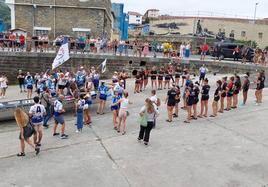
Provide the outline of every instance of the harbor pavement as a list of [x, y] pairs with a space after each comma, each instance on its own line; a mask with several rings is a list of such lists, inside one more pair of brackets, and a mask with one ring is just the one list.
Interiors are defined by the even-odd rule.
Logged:
[[[19, 151], [18, 128], [14, 121], [1, 122], [0, 129], [0, 187], [16, 186], [21, 187], [60, 187], [64, 186], [69, 187], [77, 186], [82, 187], [138, 187], [142, 186], [149, 187], [262, 187], [268, 186], [268, 140], [267, 136], [268, 128], [267, 124], [268, 118], [268, 89], [264, 89], [263, 103], [259, 106], [255, 105], [254, 90], [249, 91], [249, 101], [247, 105], [220, 115], [216, 118], [206, 118], [195, 121], [188, 125], [182, 123], [186, 118], [186, 111], [180, 110], [178, 119], [169, 125], [165, 122], [167, 115], [164, 99], [167, 91], [159, 91], [157, 95], [161, 98], [160, 116], [157, 120], [156, 129], [152, 131], [150, 143], [147, 147], [137, 141], [139, 126], [137, 121], [139, 112], [145, 100], [150, 94], [150, 88], [138, 95], [133, 93], [132, 89], [134, 81], [130, 80], [128, 84], [130, 95], [130, 100], [134, 102], [130, 107], [130, 115], [127, 122], [127, 134], [123, 136], [113, 130], [112, 117], [107, 104], [107, 113], [102, 116], [97, 116], [94, 111], [92, 127], [85, 127], [82, 134], [75, 133], [75, 117], [71, 114], [66, 114], [67, 133], [70, 137], [66, 141], [52, 136], [52, 128], [44, 129], [44, 135], [40, 155], [36, 156], [31, 148], [27, 146], [26, 157], [22, 158], [15, 157]], [[215, 81], [222, 75], [217, 76], [209, 75], [210, 85], [215, 85]], [[212, 98], [214, 86], [210, 93]], [[211, 99], [209, 108], [211, 109]]]

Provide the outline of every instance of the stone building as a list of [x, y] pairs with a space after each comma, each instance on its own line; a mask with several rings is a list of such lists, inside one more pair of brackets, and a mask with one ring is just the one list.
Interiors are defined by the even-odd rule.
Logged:
[[213, 35], [217, 35], [220, 32], [225, 33], [225, 37], [229, 37], [231, 32], [235, 39], [239, 40], [250, 41], [248, 40], [256, 41], [259, 47], [263, 48], [268, 46], [268, 19], [259, 19], [255, 21], [248, 19], [233, 18], [213, 17], [201, 17], [179, 16], [159, 16], [157, 20], [151, 20], [150, 25], [151, 32], [162, 35], [172, 33], [180, 33], [180, 35], [192, 35], [196, 33], [197, 29], [197, 24], [199, 20], [203, 30]]
[[11, 11], [11, 25], [12, 29], [16, 28], [20, 28], [28, 31], [30, 35], [36, 34], [37, 35], [45, 33], [45, 34], [49, 34], [50, 37], [54, 37], [62, 34], [67, 35], [75, 36], [81, 33], [89, 34], [93, 37], [106, 37], [110, 38], [112, 27], [111, 0], [5, 0], [6, 4], [10, 7]]

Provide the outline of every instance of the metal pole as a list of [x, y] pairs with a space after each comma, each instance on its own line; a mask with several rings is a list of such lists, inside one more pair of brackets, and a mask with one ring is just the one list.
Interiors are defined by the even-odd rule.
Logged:
[[255, 3], [254, 19], [253, 22], [255, 25], [257, 11], [257, 7], [259, 3], [257, 3], [259, 2]]

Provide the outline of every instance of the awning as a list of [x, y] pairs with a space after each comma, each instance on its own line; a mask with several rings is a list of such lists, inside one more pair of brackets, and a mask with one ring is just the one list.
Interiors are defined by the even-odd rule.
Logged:
[[49, 31], [51, 31], [51, 28], [49, 27], [34, 27], [34, 30]]
[[72, 28], [73, 32], [89, 32], [92, 30], [88, 28], [73, 28], [73, 30]]

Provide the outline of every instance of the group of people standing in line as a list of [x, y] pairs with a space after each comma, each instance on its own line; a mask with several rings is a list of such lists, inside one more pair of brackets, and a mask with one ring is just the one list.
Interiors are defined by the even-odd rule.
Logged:
[[[92, 67], [89, 71], [82, 67], [74, 74], [70, 72], [59, 72], [55, 75], [44, 73], [41, 77], [42, 87], [37, 87], [39, 95], [33, 98], [34, 104], [27, 114], [21, 109], [17, 108], [15, 112], [15, 117], [17, 122], [20, 127], [21, 152], [17, 156], [25, 156], [25, 141], [35, 149], [37, 154], [39, 154], [42, 137], [42, 127], [48, 127], [48, 121], [53, 115], [55, 123], [53, 129], [53, 136], [58, 136], [62, 139], [67, 139], [69, 135], [65, 134], [64, 103], [66, 99], [66, 94], [70, 94], [74, 98], [76, 119], [76, 133], [82, 133], [84, 126], [92, 124], [90, 110], [93, 103], [93, 97], [97, 97], [98, 103], [97, 115], [104, 115], [108, 98], [111, 97], [110, 109], [112, 113], [113, 129], [122, 135], [126, 135], [127, 118], [129, 115], [129, 107], [132, 103], [129, 98], [129, 94], [126, 90], [126, 82], [128, 75], [123, 72], [114, 72], [111, 83], [106, 83], [100, 80], [96, 81], [97, 70]], [[174, 66], [170, 64], [166, 67], [157, 67], [141, 69], [136, 75], [134, 93], [137, 94], [145, 90], [148, 85], [149, 79], [151, 79], [151, 95], [145, 100], [145, 104], [141, 109], [139, 115], [140, 130], [138, 138], [138, 141], [143, 140], [145, 145], [148, 145], [151, 131], [156, 126], [156, 119], [159, 115], [159, 108], [161, 104], [162, 99], [167, 107], [167, 122], [170, 123], [179, 116], [180, 101], [184, 101], [181, 109], [187, 110], [187, 119], [183, 122], [188, 123], [199, 118], [204, 118], [208, 117], [208, 112], [211, 86], [209, 85], [209, 81], [206, 77], [208, 70], [204, 64], [199, 70], [199, 81], [194, 82], [188, 69], [183, 69], [179, 66]], [[220, 80], [216, 80], [216, 89], [213, 95], [212, 110], [210, 117], [216, 117], [220, 113], [238, 108], [238, 95], [242, 90], [243, 96], [243, 101], [242, 105], [246, 105], [248, 92], [250, 85], [249, 74], [246, 74], [242, 82], [240, 76], [235, 75], [228, 78], [224, 77]], [[258, 73], [256, 81], [256, 105], [260, 105], [262, 101], [262, 95], [265, 79], [265, 75], [263, 71]], [[159, 98], [157, 95], [157, 90], [168, 89], [166, 98]], [[32, 134], [34, 138], [32, 143], [30, 140]], [[200, 102], [200, 110], [198, 114], [198, 106]], [[60, 133], [56, 129], [61, 126]], [[65, 86], [62, 85], [61, 82], [65, 82]], [[28, 118], [28, 120], [23, 118], [23, 116]]]

